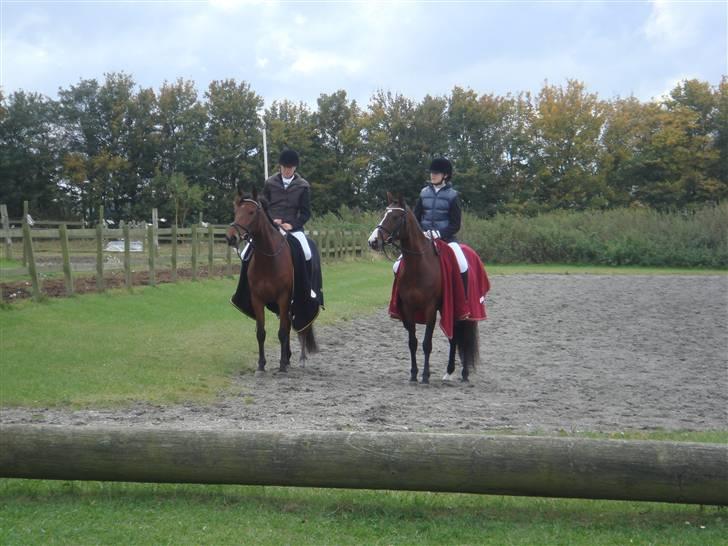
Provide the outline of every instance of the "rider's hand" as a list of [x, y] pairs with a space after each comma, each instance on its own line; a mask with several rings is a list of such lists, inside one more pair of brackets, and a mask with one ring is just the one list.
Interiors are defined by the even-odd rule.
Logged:
[[438, 230], [428, 230], [424, 232], [425, 236], [432, 240], [440, 238], [440, 234]]
[[280, 226], [284, 229], [288, 231], [292, 230], [292, 225], [289, 223], [281, 223]]

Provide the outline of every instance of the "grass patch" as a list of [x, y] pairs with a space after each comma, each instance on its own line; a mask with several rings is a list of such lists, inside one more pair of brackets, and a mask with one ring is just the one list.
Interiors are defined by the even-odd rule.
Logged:
[[643, 544], [722, 544], [728, 532], [728, 512], [719, 508], [649, 503], [539, 499], [461, 494], [305, 489], [277, 487], [213, 486], [0, 480], [0, 543], [7, 545], [50, 544], [338, 544]]
[[[257, 351], [254, 322], [241, 314], [228, 302], [237, 285], [235, 280], [223, 279], [135, 288], [133, 292], [119, 291], [49, 300], [39, 304], [28, 301], [0, 309], [0, 340], [1, 362], [0, 405], [47, 406], [111, 406], [139, 400], [162, 403], [208, 400], [228, 386], [230, 375], [241, 370], [253, 370]], [[386, 305], [391, 274], [387, 264], [379, 261], [339, 262], [326, 267], [324, 273], [327, 307], [321, 314], [319, 325], [348, 319]], [[273, 324], [276, 316], [268, 314], [268, 323]]]

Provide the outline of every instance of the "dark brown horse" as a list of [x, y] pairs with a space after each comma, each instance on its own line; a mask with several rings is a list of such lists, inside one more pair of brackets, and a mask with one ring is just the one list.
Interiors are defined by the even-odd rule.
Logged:
[[[228, 244], [238, 249], [241, 239], [251, 244], [252, 255], [246, 271], [251, 303], [256, 322], [256, 335], [258, 343], [259, 354], [257, 371], [264, 372], [266, 363], [264, 345], [266, 337], [265, 324], [265, 306], [272, 306], [278, 314], [279, 318], [278, 338], [281, 346], [279, 371], [286, 372], [290, 362], [291, 303], [293, 292], [294, 272], [291, 250], [286, 238], [272, 221], [254, 189], [251, 197], [239, 193], [234, 203], [234, 221], [228, 230], [226, 237]], [[314, 353], [318, 350], [313, 330], [314, 325], [310, 324], [298, 333], [301, 346], [300, 363], [305, 366], [307, 352]]]
[[[399, 307], [402, 322], [407, 331], [411, 362], [410, 381], [416, 382], [418, 373], [416, 354], [418, 343], [415, 316], [424, 316], [425, 333], [422, 345], [424, 353], [424, 364], [421, 383], [429, 383], [430, 371], [430, 356], [432, 349], [432, 339], [438, 312], [442, 305], [442, 276], [439, 256], [432, 241], [424, 235], [414, 214], [401, 197], [396, 201], [388, 191], [388, 204], [384, 216], [370, 237], [369, 244], [375, 250], [383, 250], [386, 245], [392, 245], [401, 252], [404, 266], [398, 283]], [[474, 369], [478, 360], [478, 343], [477, 322], [463, 320], [455, 322], [454, 334], [450, 344], [447, 372], [443, 380], [450, 380], [455, 368], [455, 353], [459, 354], [462, 366], [462, 381], [468, 381], [470, 369]]]

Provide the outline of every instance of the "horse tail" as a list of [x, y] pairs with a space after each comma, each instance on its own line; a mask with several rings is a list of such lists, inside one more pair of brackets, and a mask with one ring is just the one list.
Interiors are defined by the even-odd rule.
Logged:
[[478, 321], [464, 320], [456, 322], [454, 334], [460, 359], [463, 366], [474, 371], [479, 363], [479, 348]]
[[318, 353], [319, 349], [315, 336], [314, 332], [313, 323], [308, 325], [308, 326], [298, 333], [300, 343], [302, 347], [304, 347], [307, 354], [313, 354]]

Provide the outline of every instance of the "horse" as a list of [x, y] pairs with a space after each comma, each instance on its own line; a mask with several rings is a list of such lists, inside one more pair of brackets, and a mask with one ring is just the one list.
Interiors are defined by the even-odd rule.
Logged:
[[[250, 301], [256, 323], [256, 336], [258, 344], [258, 358], [257, 373], [265, 372], [266, 360], [264, 350], [266, 336], [265, 325], [265, 306], [273, 309], [279, 316], [278, 338], [280, 343], [280, 355], [279, 372], [287, 372], [290, 362], [291, 301], [293, 296], [294, 272], [292, 253], [285, 236], [268, 215], [266, 202], [258, 199], [257, 192], [254, 188], [251, 197], [239, 192], [234, 202], [234, 219], [226, 234], [227, 243], [237, 250], [241, 240], [250, 243], [252, 254], [247, 270], [247, 279], [250, 295]], [[299, 361], [304, 368], [308, 353], [314, 353], [318, 351], [312, 322], [298, 333], [301, 349]]]
[[[390, 244], [401, 252], [404, 268], [399, 270], [398, 292], [401, 320], [408, 333], [408, 342], [411, 359], [410, 382], [417, 382], [418, 371], [416, 355], [418, 345], [415, 316], [424, 317], [425, 333], [422, 343], [424, 362], [421, 379], [422, 384], [429, 384], [432, 340], [437, 314], [442, 309], [442, 276], [440, 260], [434, 242], [425, 236], [414, 214], [401, 196], [396, 201], [388, 191], [388, 204], [384, 215], [369, 239], [369, 246], [376, 251], [382, 250]], [[455, 354], [458, 353], [462, 366], [461, 381], [468, 382], [470, 370], [475, 368], [479, 357], [477, 321], [456, 320], [453, 335], [449, 342], [449, 354], [446, 373], [442, 381], [450, 381], [455, 368]]]

